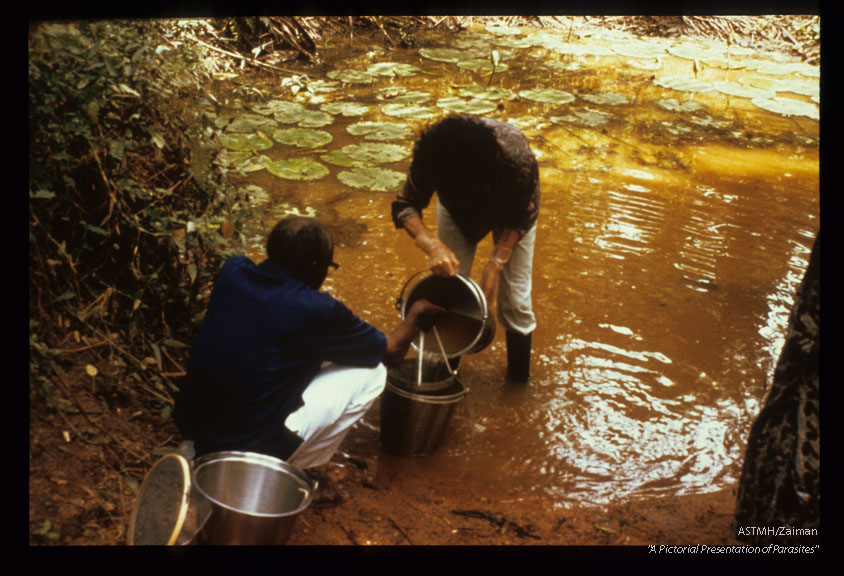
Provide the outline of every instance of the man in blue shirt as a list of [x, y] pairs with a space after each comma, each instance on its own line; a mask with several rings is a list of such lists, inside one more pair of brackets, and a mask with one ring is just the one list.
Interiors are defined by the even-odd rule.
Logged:
[[333, 264], [333, 243], [327, 231], [313, 218], [289, 217], [278, 222], [267, 239], [267, 259], [257, 265], [245, 256], [234, 257], [224, 264], [215, 283], [206, 315], [191, 353], [186, 380], [176, 399], [175, 420], [184, 438], [192, 441], [197, 455], [227, 450], [248, 451], [271, 455], [305, 469], [327, 463], [353, 424], [365, 413], [386, 386], [386, 365], [398, 363], [405, 355], [420, 325], [431, 321], [444, 310], [424, 300], [412, 308], [404, 321], [389, 335], [356, 317], [342, 302], [319, 290]]

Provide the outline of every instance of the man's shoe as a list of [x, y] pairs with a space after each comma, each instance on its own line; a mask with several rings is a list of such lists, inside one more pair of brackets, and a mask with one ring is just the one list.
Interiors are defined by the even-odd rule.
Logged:
[[310, 505], [316, 508], [327, 508], [336, 506], [345, 502], [347, 498], [340, 490], [332, 479], [327, 474], [318, 472], [308, 471], [308, 474], [317, 481], [317, 486]]

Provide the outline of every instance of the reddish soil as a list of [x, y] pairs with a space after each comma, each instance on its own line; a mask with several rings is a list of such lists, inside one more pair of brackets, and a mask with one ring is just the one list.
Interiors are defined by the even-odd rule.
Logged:
[[[604, 506], [581, 506], [553, 509], [544, 501], [516, 501], [512, 494], [500, 494], [491, 489], [443, 479], [432, 485], [431, 476], [418, 473], [430, 464], [425, 457], [410, 459], [390, 456], [380, 449], [375, 431], [355, 427], [341, 449], [352, 458], [339, 454], [323, 470], [347, 499], [333, 508], [309, 508], [298, 517], [289, 545], [593, 546], [643, 546], [647, 545], [736, 544], [730, 528], [735, 502], [734, 491], [626, 502]], [[109, 373], [107, 358], [97, 357], [92, 349], [68, 367], [55, 386], [74, 401], [60, 409], [48, 408], [46, 400], [33, 392], [30, 402], [29, 544], [34, 545], [61, 545], [108, 546], [124, 544], [139, 483], [162, 454], [161, 447], [175, 447], [181, 441], [171, 419], [163, 411], [167, 391], [142, 388], [121, 369]], [[98, 367], [99, 374], [93, 379], [84, 372], [88, 363]]]

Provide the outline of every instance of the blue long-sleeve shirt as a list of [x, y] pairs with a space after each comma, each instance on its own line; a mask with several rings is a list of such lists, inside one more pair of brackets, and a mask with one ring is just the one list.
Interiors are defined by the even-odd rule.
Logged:
[[284, 426], [285, 417], [302, 405], [302, 393], [325, 361], [351, 366], [374, 367], [382, 360], [386, 347], [386, 336], [379, 330], [360, 319], [338, 300], [305, 284], [284, 267], [270, 260], [255, 264], [243, 255], [226, 261], [218, 276], [198, 337], [192, 349], [185, 382], [177, 396], [175, 412], [176, 423], [185, 438], [194, 440], [197, 455], [226, 450], [251, 451], [286, 459], [302, 441]]

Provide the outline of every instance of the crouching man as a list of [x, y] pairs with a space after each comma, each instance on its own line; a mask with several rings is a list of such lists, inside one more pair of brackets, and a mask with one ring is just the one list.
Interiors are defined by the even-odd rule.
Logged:
[[300, 468], [311, 469], [328, 462], [354, 423], [363, 416], [386, 386], [387, 366], [398, 362], [405, 356], [420, 325], [431, 322], [445, 310], [427, 301], [418, 301], [395, 330], [387, 334], [355, 316], [342, 302], [319, 290], [331, 268], [338, 267], [333, 261], [334, 246], [330, 235], [317, 220], [301, 217], [286, 217], [270, 232], [266, 245], [267, 259], [257, 265], [245, 256], [234, 257], [224, 264], [213, 288], [208, 309], [192, 350], [185, 383], [177, 394], [174, 416], [183, 438], [193, 441], [196, 455], [229, 450], [256, 452], [276, 457]]

